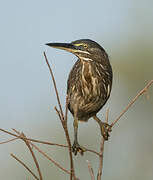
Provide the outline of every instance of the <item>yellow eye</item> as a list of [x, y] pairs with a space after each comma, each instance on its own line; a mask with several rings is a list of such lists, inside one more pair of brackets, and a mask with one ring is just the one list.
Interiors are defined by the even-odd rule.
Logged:
[[78, 43], [80, 44], [75, 44], [75, 46], [79, 46], [84, 48], [87, 49], [88, 47], [88, 45], [84, 43]]
[[87, 44], [83, 44], [84, 49], [85, 48], [88, 48]]

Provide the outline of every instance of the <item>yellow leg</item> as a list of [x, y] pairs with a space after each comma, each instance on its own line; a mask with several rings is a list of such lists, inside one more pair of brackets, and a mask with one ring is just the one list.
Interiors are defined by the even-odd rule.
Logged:
[[77, 137], [78, 131], [78, 121], [75, 117], [73, 124], [74, 130], [74, 142], [77, 143], [78, 143], [78, 135]]
[[95, 121], [99, 124], [101, 131], [101, 135], [105, 138], [103, 139], [108, 140], [109, 134], [110, 131], [111, 133], [111, 126], [109, 124], [102, 122], [96, 115], [92, 117], [94, 118], [92, 119], [97, 120]]
[[84, 147], [80, 146], [78, 142], [78, 119], [74, 118], [73, 127], [74, 125], [74, 143], [72, 147], [72, 152], [73, 150], [74, 155], [78, 155], [77, 154], [78, 151], [82, 156], [85, 151], [86, 151]]

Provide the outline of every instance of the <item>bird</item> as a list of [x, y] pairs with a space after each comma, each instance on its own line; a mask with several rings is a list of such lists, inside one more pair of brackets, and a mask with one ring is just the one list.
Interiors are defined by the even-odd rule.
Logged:
[[108, 140], [109, 134], [111, 131], [111, 125], [103, 122], [97, 117], [97, 113], [100, 111], [107, 101], [109, 99], [112, 87], [112, 80], [113, 76], [112, 69], [109, 59], [109, 57], [103, 47], [96, 42], [92, 40], [88, 39], [82, 39], [67, 43], [47, 43], [48, 46], [59, 49], [65, 50], [73, 54], [78, 57], [78, 59], [72, 68], [69, 74], [67, 82], [67, 86], [68, 108], [74, 119], [73, 123], [74, 131], [74, 142], [72, 147], [72, 151], [76, 156], [78, 152], [82, 155], [87, 149], [79, 144], [78, 139], [78, 122], [80, 121], [87, 122], [91, 117], [99, 124], [102, 137], [103, 135], [104, 140]]

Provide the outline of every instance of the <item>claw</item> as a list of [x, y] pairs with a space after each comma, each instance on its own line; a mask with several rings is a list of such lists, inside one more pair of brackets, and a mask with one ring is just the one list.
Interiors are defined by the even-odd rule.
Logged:
[[78, 144], [79, 143], [74, 142], [74, 143], [72, 147], [72, 153], [73, 151], [74, 155], [78, 155], [77, 154], [78, 151], [82, 156], [86, 150], [86, 149]]
[[103, 123], [102, 121], [101, 126], [101, 133], [104, 138], [104, 140], [108, 140], [109, 135], [110, 137], [109, 132], [113, 131], [111, 129], [111, 125], [110, 125], [106, 123]]

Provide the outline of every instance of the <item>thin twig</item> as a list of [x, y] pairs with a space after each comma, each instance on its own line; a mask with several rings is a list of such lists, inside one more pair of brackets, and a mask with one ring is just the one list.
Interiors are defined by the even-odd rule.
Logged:
[[101, 156], [99, 155], [101, 154], [96, 151], [86, 148], [86, 152], [90, 152], [95, 154], [99, 156]]
[[[97, 180], [101, 180], [103, 167], [103, 163], [104, 149], [104, 139], [105, 138], [101, 137], [100, 150], [100, 151], [99, 155], [100, 153], [99, 158], [99, 165], [97, 177]], [[109, 109], [107, 109], [106, 114], [105, 122], [108, 123], [108, 119]]]
[[70, 180], [72, 180], [73, 175], [75, 177], [74, 167], [73, 162], [72, 152], [71, 143], [68, 131], [67, 126], [65, 128], [65, 133], [68, 145], [69, 152], [70, 162], [70, 168], [71, 172], [70, 176]]
[[25, 169], [26, 169], [32, 174], [35, 179], [39, 180], [39, 178], [32, 172], [28, 166], [26, 166], [24, 162], [23, 162], [14, 155], [12, 154], [10, 154], [12, 157], [25, 167]]
[[65, 128], [65, 133], [68, 145], [69, 151], [70, 163], [70, 167], [71, 173], [70, 178], [71, 180], [73, 175], [75, 178], [75, 175], [73, 161], [72, 153], [71, 142], [68, 131], [67, 123], [68, 109], [68, 102], [69, 100], [67, 95], [66, 100], [65, 115], [63, 125], [64, 130]]
[[39, 176], [40, 180], [43, 180], [39, 165], [35, 155], [30, 145], [30, 141], [29, 141], [25, 139], [27, 137], [23, 134], [25, 133], [19, 133], [17, 130], [13, 129], [19, 136], [20, 134], [20, 138], [24, 141], [28, 148], [31, 154], [37, 169]]
[[[38, 143], [49, 145], [53, 145], [61, 147], [69, 147], [66, 145], [60, 144], [48, 142], [47, 141], [43, 141], [30, 138], [24, 138], [27, 140]], [[0, 127], [0, 131], [1, 131], [8, 134], [18, 138], [20, 138], [20, 136], [13, 133], [5, 130], [1, 128]], [[13, 128], [13, 130], [14, 130], [14, 129]]]
[[100, 146], [100, 152], [99, 161], [99, 165], [97, 177], [97, 180], [101, 180], [102, 174], [103, 165], [103, 161], [104, 147], [104, 139], [102, 136]]
[[152, 80], [138, 93], [132, 100], [124, 109], [120, 114], [114, 121], [111, 125], [113, 127], [119, 120], [127, 111], [135, 102], [142, 94], [144, 94], [153, 83], [153, 80]]
[[[46, 55], [44, 51], [44, 56], [50, 72], [51, 77], [53, 82], [56, 95], [58, 104], [59, 106], [60, 111], [59, 112], [55, 106], [55, 109], [61, 121], [65, 134], [68, 145], [69, 152], [70, 162], [70, 169], [71, 171], [70, 176], [70, 180], [72, 180], [73, 177], [75, 177], [75, 175], [73, 161], [72, 154], [71, 143], [68, 131], [67, 124], [67, 104], [66, 107], [66, 116], [65, 118], [63, 112], [62, 107], [60, 102], [60, 98], [59, 97], [57, 88], [55, 79], [51, 68]], [[66, 122], [65, 120], [66, 117]]]
[[69, 152], [70, 162], [70, 172], [71, 170], [70, 176], [70, 180], [72, 180], [72, 177], [75, 177], [74, 169], [73, 160], [72, 154], [71, 143], [68, 131], [67, 124], [67, 115], [68, 111], [67, 102], [66, 103], [66, 107], [64, 120], [62, 120], [62, 118], [60, 114], [60, 112], [55, 106], [55, 111], [56, 111], [60, 119], [65, 133], [68, 145]]
[[17, 138], [13, 138], [11, 139], [6, 141], [0, 142], [0, 144], [3, 144], [11, 142], [16, 140], [20, 138], [15, 137]]
[[[62, 170], [68, 174], [70, 174], [70, 172], [64, 168], [50, 157], [44, 152], [40, 150], [37, 146], [30, 142], [29, 142], [35, 149], [49, 160], [55, 165]], [[10, 132], [5, 130], [3, 131], [3, 129], [1, 129], [2, 131], [6, 133], [10, 135], [18, 137], [16, 138], [19, 139], [23, 139], [21, 136], [17, 136], [16, 134], [10, 133]], [[18, 160], [31, 174], [33, 173], [34, 174], [24, 163], [17, 158], [14, 159]], [[30, 141], [32, 140], [25, 137], [26, 138], [23, 138], [28, 141]], [[16, 133], [19, 133], [17, 130], [13, 129]], [[37, 140], [35, 141], [34, 139], [34, 142], [36, 142], [38, 143], [39, 141], [37, 142]], [[63, 147], [69, 147], [64, 145], [61, 147], [65, 146]], [[39, 178], [37, 179], [39, 180]]]
[[[38, 162], [34, 153], [29, 143], [29, 141], [28, 141], [24, 139], [22, 139], [26, 142], [25, 143], [27, 146], [32, 156], [36, 166], [39, 176], [40, 180], [43, 180], [40, 168]], [[24, 137], [25, 137], [25, 136], [23, 133]]]
[[[70, 174], [70, 172], [64, 168], [50, 157], [44, 152], [41, 150], [39, 149], [41, 148], [39, 148], [35, 145], [29, 141], [29, 144], [33, 145], [31, 146], [33, 147], [40, 153], [53, 163], [55, 165], [59, 168], [66, 172], [66, 173]], [[17, 130], [13, 129], [17, 134], [20, 134]], [[22, 135], [21, 137], [20, 135], [20, 139], [23, 139]], [[25, 136], [24, 139], [26, 139]]]
[[[51, 145], [61, 147], [68, 148], [68, 145], [59, 144], [57, 143], [53, 143], [45, 141], [38, 140], [30, 138], [25, 137], [25, 141], [26, 140], [33, 142], [39, 143], [47, 145]], [[4, 141], [6, 142], [1, 142], [0, 144], [7, 143], [8, 143], [14, 140], [21, 139], [21, 137], [13, 133], [0, 128], [0, 132], [1, 131], [8, 134], [13, 136], [17, 138], [13, 138], [12, 140]], [[89, 149], [86, 148], [86, 152], [90, 152], [95, 154], [99, 156], [99, 153], [93, 150]], [[14, 130], [13, 127], [12, 130]]]
[[89, 172], [91, 177], [91, 180], [95, 180], [93, 169], [89, 161], [87, 160]]
[[52, 70], [50, 66], [45, 52], [44, 51], [44, 56], [49, 69], [51, 77], [52, 77], [53, 82], [54, 86], [57, 99], [60, 110], [61, 114], [64, 120], [64, 116], [62, 108], [60, 101], [60, 98], [59, 97], [57, 88], [54, 76]]
[[56, 112], [59, 117], [59, 118], [63, 124], [63, 119], [62, 119], [60, 111], [58, 110], [56, 106], [54, 108]]
[[39, 149], [41, 148], [39, 148], [35, 145], [32, 143], [30, 143], [35, 149], [45, 157], [50, 161], [56, 166], [68, 174], [70, 174], [70, 172], [64, 168], [59, 164], [55, 161], [49, 156], [44, 152], [41, 150]]

